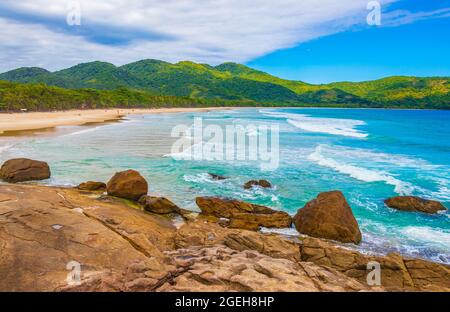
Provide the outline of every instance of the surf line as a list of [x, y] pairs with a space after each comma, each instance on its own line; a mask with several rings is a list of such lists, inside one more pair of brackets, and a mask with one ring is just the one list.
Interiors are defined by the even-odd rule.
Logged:
[[257, 161], [262, 171], [275, 171], [279, 166], [279, 125], [274, 125], [268, 126], [265, 124], [256, 125], [252, 124], [246, 126], [233, 124], [224, 127], [214, 124], [210, 124], [204, 127], [202, 117], [196, 117], [192, 126], [188, 126], [183, 124], [175, 126], [171, 132], [171, 136], [177, 139], [172, 146], [170, 156], [177, 160], [214, 161]]

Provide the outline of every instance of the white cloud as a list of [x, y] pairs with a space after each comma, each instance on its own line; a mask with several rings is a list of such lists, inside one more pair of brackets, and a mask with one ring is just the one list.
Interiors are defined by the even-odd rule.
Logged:
[[406, 24], [410, 24], [418, 21], [428, 19], [439, 18], [450, 17], [450, 8], [442, 8], [444, 9], [439, 9], [431, 11], [425, 12], [422, 11], [413, 13], [407, 10], [398, 10], [392, 11], [388, 13], [383, 16], [384, 21], [383, 22], [383, 26], [390, 26], [388, 27], [398, 26]]
[[[43, 24], [33, 24], [13, 20], [14, 16], [0, 18], [0, 72], [22, 66], [39, 66], [52, 70], [63, 68], [82, 62], [97, 60], [107, 61], [119, 65], [146, 58], [155, 58], [173, 62], [185, 59], [214, 64], [226, 61], [244, 62], [277, 50], [293, 46], [302, 42], [346, 29], [356, 24], [365, 23], [367, 12], [366, 7], [368, 0], [274, 0], [177, 0], [80, 0], [82, 11], [82, 25], [93, 24], [135, 30], [141, 32], [158, 33], [170, 36], [172, 40], [162, 40], [138, 39], [123, 46], [107, 45], [93, 42], [84, 37], [58, 31]], [[42, 17], [60, 20], [65, 24], [68, 4], [72, 1], [50, 0], [2, 0], [2, 5], [13, 10]], [[396, 0], [385, 0], [384, 4]]]

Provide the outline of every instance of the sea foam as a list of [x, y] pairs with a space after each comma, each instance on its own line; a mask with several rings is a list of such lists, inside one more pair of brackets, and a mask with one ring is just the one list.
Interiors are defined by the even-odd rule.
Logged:
[[277, 118], [285, 118], [290, 125], [308, 132], [322, 133], [359, 138], [364, 138], [368, 136], [368, 134], [354, 127], [365, 125], [365, 122], [360, 120], [331, 118], [318, 118], [303, 114], [285, 113], [273, 112], [269, 110], [261, 110], [260, 112], [264, 115]]
[[413, 239], [417, 241], [429, 243], [432, 242], [432, 244], [437, 245], [446, 249], [450, 249], [450, 232], [442, 229], [434, 229], [430, 227], [424, 226], [409, 226], [402, 229], [401, 231], [404, 235], [410, 239]]
[[1, 154], [12, 147], [14, 145], [6, 145], [4, 146], [0, 146], [0, 154]]
[[92, 128], [86, 129], [78, 131], [71, 133], [70, 133], [64, 136], [74, 136], [88, 133], [96, 131], [101, 127], [94, 127]]
[[314, 162], [321, 166], [330, 168], [343, 174], [348, 175], [353, 178], [365, 182], [383, 182], [394, 186], [394, 191], [399, 194], [410, 194], [414, 190], [414, 186], [407, 182], [402, 181], [385, 172], [357, 166], [337, 160], [331, 157], [327, 157], [323, 155], [323, 145], [318, 145], [314, 151], [308, 157], [309, 160]]

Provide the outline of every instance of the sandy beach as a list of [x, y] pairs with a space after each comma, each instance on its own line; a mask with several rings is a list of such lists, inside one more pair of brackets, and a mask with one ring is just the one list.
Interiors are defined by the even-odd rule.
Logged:
[[138, 114], [148, 114], [171, 113], [217, 110], [229, 109], [222, 107], [214, 107], [210, 108], [163, 108], [141, 109], [116, 109], [78, 110], [47, 112], [6, 113], [0, 113], [0, 134], [11, 131], [19, 131], [34, 130], [50, 128], [59, 126], [80, 125], [91, 123], [95, 123], [118, 120], [127, 115]]

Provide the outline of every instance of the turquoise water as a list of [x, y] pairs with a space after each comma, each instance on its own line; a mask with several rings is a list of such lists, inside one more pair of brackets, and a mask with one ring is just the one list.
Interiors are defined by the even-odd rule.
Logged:
[[[49, 161], [52, 171], [52, 179], [43, 183], [62, 185], [74, 185], [87, 180], [108, 180], [115, 171], [131, 168], [138, 170], [149, 180], [150, 193], [167, 196], [185, 208], [196, 209], [194, 197], [204, 195], [218, 195], [232, 197], [284, 210], [292, 214], [320, 192], [337, 189], [343, 191], [351, 206], [363, 233], [361, 249], [385, 253], [390, 251], [450, 263], [450, 214], [446, 212], [435, 215], [396, 211], [384, 206], [383, 199], [396, 195], [416, 195], [440, 201], [450, 209], [450, 111], [350, 109], [273, 109], [265, 108], [159, 115], [131, 116], [122, 122], [100, 126], [60, 127], [53, 135], [0, 139], [0, 160], [21, 156]], [[170, 137], [171, 129], [178, 124], [191, 125], [195, 117], [203, 117], [204, 124], [231, 125], [278, 125], [280, 130], [280, 165], [276, 171], [262, 171], [257, 161], [198, 161], [176, 160], [170, 157], [171, 147], [175, 139]], [[276, 188], [244, 190], [241, 184], [254, 178], [270, 180]], [[231, 178], [221, 181], [209, 179], [208, 172], [225, 175]], [[296, 233], [294, 228], [286, 232]]]

